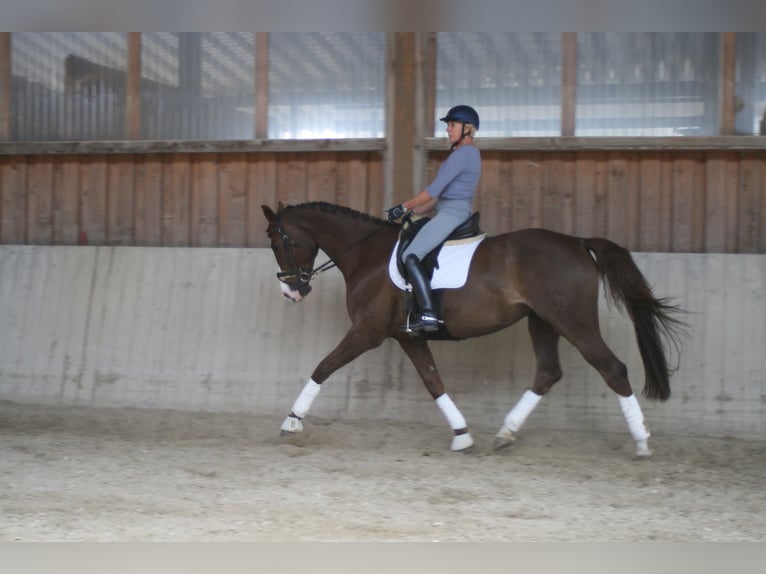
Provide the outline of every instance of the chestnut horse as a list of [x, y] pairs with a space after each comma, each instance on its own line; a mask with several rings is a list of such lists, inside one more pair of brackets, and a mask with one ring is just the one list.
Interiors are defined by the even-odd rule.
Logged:
[[[564, 336], [602, 376], [608, 386], [616, 393], [639, 457], [649, 456], [648, 433], [638, 401], [632, 391], [625, 366], [606, 345], [600, 334], [598, 312], [599, 283], [603, 280], [610, 298], [632, 319], [645, 372], [644, 396], [665, 401], [670, 395], [667, 343], [677, 343], [683, 324], [675, 315], [680, 309], [655, 296], [627, 250], [604, 238], [580, 238], [542, 229], [527, 229], [484, 238], [474, 254], [465, 286], [441, 291], [441, 311], [449, 338], [462, 339], [485, 335], [503, 329], [526, 317], [537, 363], [534, 381], [508, 413], [495, 438], [495, 447], [508, 445], [541, 398], [562, 377], [558, 349], [559, 337]], [[303, 421], [323, 383], [337, 370], [392, 336], [414, 364], [426, 387], [453, 430], [452, 451], [468, 451], [474, 444], [465, 419], [447, 393], [426, 340], [432, 335], [415, 336], [399, 330], [407, 318], [409, 293], [397, 288], [389, 278], [389, 261], [402, 226], [345, 207], [319, 202], [290, 206], [279, 205], [277, 212], [263, 205], [271, 246], [281, 271], [277, 274], [284, 296], [297, 303], [311, 291], [310, 282], [320, 272], [337, 265], [345, 280], [347, 306], [352, 325], [335, 349], [319, 362], [282, 425], [283, 434], [303, 431]], [[315, 261], [320, 248], [330, 260], [315, 269]]]

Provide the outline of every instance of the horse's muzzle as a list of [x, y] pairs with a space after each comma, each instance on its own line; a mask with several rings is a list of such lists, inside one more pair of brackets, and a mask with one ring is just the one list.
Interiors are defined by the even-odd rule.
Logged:
[[298, 272], [292, 271], [283, 271], [277, 273], [277, 278], [280, 280], [283, 294], [289, 299], [297, 302], [310, 293], [312, 289], [309, 283], [311, 279], [311, 273], [302, 270]]
[[280, 285], [283, 296], [287, 299], [294, 302], [298, 302], [300, 301], [311, 292], [312, 288], [308, 283], [289, 283], [282, 281]]

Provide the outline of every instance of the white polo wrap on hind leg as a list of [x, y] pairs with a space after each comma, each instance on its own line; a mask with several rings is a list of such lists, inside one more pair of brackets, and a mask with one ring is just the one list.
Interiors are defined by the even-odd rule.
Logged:
[[436, 399], [436, 403], [445, 417], [448, 423], [453, 430], [465, 429], [467, 426], [466, 420], [450, 397], [445, 393]]
[[292, 413], [298, 417], [301, 418], [305, 417], [309, 410], [314, 400], [317, 396], [322, 386], [311, 379], [310, 379], [305, 386], [295, 401], [292, 408]]
[[528, 389], [524, 393], [519, 401], [508, 414], [505, 419], [504, 423], [507, 428], [514, 432], [518, 431], [524, 423], [529, 415], [540, 402], [542, 395], [539, 395]]
[[627, 423], [632, 436], [637, 441], [645, 441], [650, 437], [650, 433], [646, 427], [642, 411], [636, 397], [633, 394], [628, 397], [619, 397], [619, 403]]

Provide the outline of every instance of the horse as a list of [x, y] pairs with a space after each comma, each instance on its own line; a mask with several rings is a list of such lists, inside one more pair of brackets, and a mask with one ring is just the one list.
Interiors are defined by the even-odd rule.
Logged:
[[[652, 455], [648, 445], [650, 435], [624, 365], [606, 345], [599, 330], [598, 299], [602, 282], [607, 297], [632, 320], [645, 373], [644, 396], [665, 402], [670, 396], [669, 378], [676, 367], [669, 366], [669, 344], [677, 345], [685, 323], [678, 317], [682, 310], [665, 298], [657, 298], [627, 249], [605, 238], [581, 238], [539, 228], [532, 228], [485, 237], [474, 252], [466, 282], [459, 288], [442, 290], [440, 303], [446, 331], [451, 339], [459, 340], [491, 334], [526, 318], [536, 360], [534, 381], [506, 416], [494, 439], [495, 448], [508, 447], [543, 396], [563, 377], [557, 344], [563, 335], [596, 370], [616, 395], [636, 447], [636, 457], [643, 458]], [[318, 363], [281, 426], [282, 435], [303, 432], [303, 420], [325, 382], [336, 371], [391, 337], [397, 341], [413, 365], [452, 430], [451, 451], [470, 452], [475, 443], [462, 413], [447, 393], [429, 347], [429, 338], [445, 338], [441, 332], [414, 336], [400, 329], [407, 318], [410, 294], [396, 287], [389, 277], [389, 261], [403, 226], [346, 207], [319, 201], [287, 206], [280, 202], [276, 212], [263, 204], [269, 238], [279, 270], [277, 274], [283, 297], [294, 302], [302, 301], [311, 291], [310, 281], [333, 266], [341, 272], [346, 285], [346, 303], [352, 325], [337, 346]], [[323, 265], [314, 266], [320, 248], [329, 259]]]

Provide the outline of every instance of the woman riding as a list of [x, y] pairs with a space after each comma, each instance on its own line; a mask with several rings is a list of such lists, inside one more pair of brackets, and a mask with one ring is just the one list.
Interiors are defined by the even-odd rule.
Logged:
[[440, 167], [434, 180], [413, 198], [387, 210], [389, 221], [396, 221], [409, 211], [421, 213], [435, 209], [437, 213], [419, 232], [402, 254], [402, 259], [419, 308], [415, 320], [404, 326], [403, 330], [419, 333], [437, 331], [442, 321], [433, 300], [429, 280], [422, 265], [423, 258], [447, 238], [451, 232], [472, 215], [472, 204], [481, 173], [481, 159], [479, 150], [474, 145], [474, 136], [479, 127], [479, 116], [475, 109], [466, 105], [458, 105], [450, 109], [445, 117], [439, 119], [447, 124], [446, 129], [451, 146], [451, 153]]

